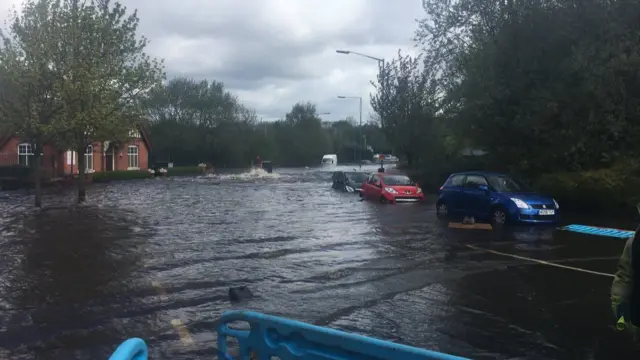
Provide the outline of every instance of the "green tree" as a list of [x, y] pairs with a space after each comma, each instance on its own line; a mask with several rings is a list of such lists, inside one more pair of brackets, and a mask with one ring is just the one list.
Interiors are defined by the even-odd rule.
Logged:
[[60, 30], [60, 25], [57, 21], [58, 15], [54, 1], [26, 1], [21, 11], [12, 13], [8, 33], [1, 32], [3, 46], [0, 50], [0, 74], [2, 81], [0, 93], [0, 132], [19, 135], [25, 142], [30, 144], [33, 155], [29, 163], [32, 168], [32, 175], [35, 182], [35, 207], [42, 207], [41, 183], [41, 156], [44, 145], [51, 142], [59, 132], [53, 121], [63, 108], [59, 97], [60, 79], [55, 72], [55, 67], [51, 60], [55, 52], [56, 36]]
[[236, 96], [225, 90], [222, 83], [215, 81], [197, 81], [185, 78], [175, 78], [151, 91], [146, 105], [150, 119], [151, 139], [154, 145], [155, 158], [168, 158], [179, 164], [188, 165], [207, 162], [220, 166], [246, 166], [259, 150], [254, 147], [255, 142], [262, 141], [264, 132], [256, 129], [257, 117], [254, 111], [243, 106]]
[[629, 80], [636, 77], [634, 69], [638, 62], [639, 47], [627, 34], [638, 34], [638, 25], [631, 20], [631, 14], [639, 14], [640, 5], [630, 2], [611, 2], [589, 1], [582, 2], [528, 1], [494, 1], [464, 0], [453, 3], [442, 0], [424, 0], [424, 6], [429, 15], [421, 23], [417, 38], [425, 47], [429, 66], [439, 69], [441, 87], [447, 91], [448, 107], [453, 111], [457, 129], [470, 143], [489, 150], [491, 161], [512, 170], [536, 174], [567, 169], [582, 170], [610, 166], [615, 159], [637, 148], [633, 134], [638, 135], [638, 127], [632, 119], [637, 117], [638, 92]]
[[[142, 103], [150, 89], [160, 83], [164, 77], [162, 62], [151, 58], [144, 53], [148, 41], [145, 37], [138, 38], [137, 31], [139, 20], [136, 12], [128, 13], [126, 8], [117, 2], [112, 3], [108, 0], [69, 0], [57, 3], [58, 21], [62, 30], [58, 34], [57, 43], [59, 47], [54, 57], [55, 68], [63, 79], [60, 96], [65, 105], [65, 116], [59, 118], [58, 126], [64, 131], [66, 142], [79, 154], [84, 154], [86, 148], [94, 142], [110, 140], [122, 141], [127, 139], [131, 130], [135, 130], [143, 118]], [[84, 156], [78, 156], [78, 202], [84, 201], [86, 196]]]
[[324, 154], [331, 150], [331, 146], [329, 137], [326, 131], [322, 126], [322, 120], [318, 117], [316, 106], [310, 102], [298, 102], [292, 108], [290, 112], [286, 114], [284, 122], [284, 127], [289, 127], [288, 131], [282, 132], [279, 141], [281, 154], [289, 153], [294, 148], [296, 153], [291, 153], [287, 158], [290, 165], [313, 165], [317, 164]]
[[637, 157], [640, 134], [640, 95], [637, 68], [640, 63], [640, 47], [637, 41], [640, 29], [636, 20], [640, 14], [640, 2], [616, 1], [486, 0], [423, 0], [426, 17], [419, 24], [417, 40], [424, 50], [425, 65], [433, 74], [442, 97], [442, 110], [437, 114], [442, 120], [446, 148], [468, 146], [489, 151], [482, 166], [523, 174], [537, 182], [552, 184], [544, 189], [561, 197], [572, 196], [571, 200], [594, 199], [600, 194], [618, 194], [607, 199], [618, 204], [627, 202], [639, 182]]
[[[302, 102], [294, 105], [284, 119], [271, 122], [258, 120], [255, 112], [242, 104], [238, 98], [226, 90], [221, 82], [213, 81], [200, 81], [184, 78], [175, 78], [153, 89], [146, 103], [150, 125], [151, 140], [154, 145], [154, 157], [159, 160], [170, 160], [179, 165], [193, 165], [206, 161], [217, 167], [247, 167], [258, 155], [265, 160], [270, 160], [281, 166], [295, 166], [316, 165], [323, 154], [335, 152], [343, 159], [352, 159], [355, 151], [361, 151], [358, 146], [359, 130], [347, 121], [340, 121], [324, 125], [317, 114], [315, 105]], [[370, 134], [374, 145], [387, 148], [381, 129], [374, 125], [367, 125], [363, 134]]]
[[438, 130], [437, 114], [439, 110], [439, 102], [436, 82], [428, 69], [422, 67], [422, 56], [412, 57], [398, 52], [398, 56], [391, 61], [378, 75], [377, 83], [373, 84], [377, 90], [376, 94], [371, 96], [371, 104], [376, 114], [383, 114], [381, 126], [389, 140], [394, 146], [406, 159], [410, 166], [419, 161], [427, 154], [432, 154], [437, 147], [440, 137]]

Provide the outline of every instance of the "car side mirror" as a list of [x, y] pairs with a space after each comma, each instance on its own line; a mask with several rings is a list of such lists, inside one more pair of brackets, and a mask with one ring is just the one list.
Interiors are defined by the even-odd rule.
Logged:
[[489, 192], [489, 189], [487, 185], [478, 185], [477, 189], [482, 191]]

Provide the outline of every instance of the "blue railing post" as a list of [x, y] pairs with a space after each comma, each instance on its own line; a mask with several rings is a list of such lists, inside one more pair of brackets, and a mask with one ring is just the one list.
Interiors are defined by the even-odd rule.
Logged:
[[148, 354], [146, 343], [142, 339], [138, 338], [131, 338], [122, 343], [115, 351], [108, 360], [147, 360]]

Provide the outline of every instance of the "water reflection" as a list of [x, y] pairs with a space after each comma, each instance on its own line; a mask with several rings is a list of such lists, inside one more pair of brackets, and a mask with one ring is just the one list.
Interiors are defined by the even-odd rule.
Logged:
[[[451, 229], [436, 220], [433, 204], [382, 205], [330, 190], [331, 173], [310, 169], [276, 169], [277, 177], [253, 182], [236, 175], [225, 180], [203, 177], [155, 179], [92, 185], [87, 207], [19, 214], [31, 206], [31, 199], [14, 194], [0, 200], [0, 345], [6, 358], [105, 358], [124, 337], [139, 336], [148, 340], [152, 358], [211, 358], [215, 354], [214, 329], [220, 313], [236, 306], [330, 326], [475, 358], [608, 358], [595, 339], [606, 339], [610, 318], [608, 300], [609, 279], [470, 249], [466, 245], [554, 261], [604, 272], [612, 272], [623, 242], [532, 227], [492, 231]], [[229, 286], [247, 286], [256, 296], [239, 305], [228, 302]], [[181, 343], [170, 321], [181, 318], [196, 343], [186, 346]], [[73, 202], [73, 194], [53, 197], [47, 203]], [[152, 288], [151, 280], [156, 280], [163, 290]]]
[[[5, 236], [2, 245], [3, 260], [2, 264], [3, 278], [1, 297], [4, 308], [2, 314], [4, 331], [0, 334], [0, 346], [12, 357], [60, 358], [65, 355], [71, 355], [64, 345], [73, 344], [81, 348], [116, 344], [123, 338], [131, 335], [131, 327], [124, 333], [118, 332], [118, 324], [114, 318], [131, 308], [140, 307], [131, 290], [138, 290], [131, 281], [133, 273], [141, 267], [141, 256], [145, 238], [136, 235], [130, 220], [132, 215], [119, 209], [100, 209], [88, 206], [51, 208], [15, 217], [5, 228]], [[95, 331], [87, 332], [90, 327]]]

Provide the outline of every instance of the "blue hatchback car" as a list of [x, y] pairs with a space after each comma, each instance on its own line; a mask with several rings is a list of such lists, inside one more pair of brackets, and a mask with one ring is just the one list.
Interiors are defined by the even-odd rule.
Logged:
[[437, 212], [439, 217], [454, 216], [473, 216], [477, 219], [490, 221], [496, 224], [503, 224], [508, 222], [517, 223], [540, 223], [553, 224], [559, 222], [559, 204], [551, 197], [535, 193], [525, 185], [505, 174], [485, 172], [464, 172], [452, 174], [440, 189], [439, 196], [436, 206]]

